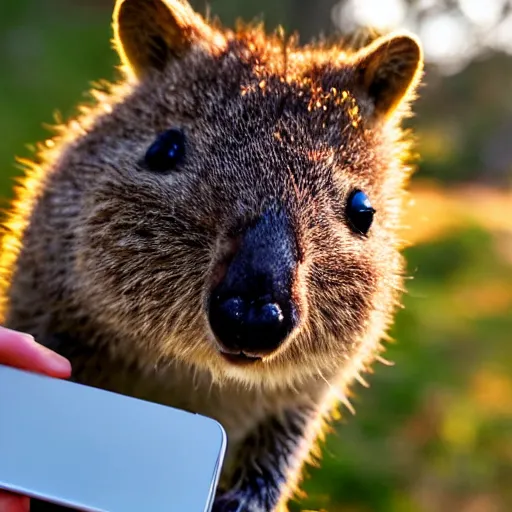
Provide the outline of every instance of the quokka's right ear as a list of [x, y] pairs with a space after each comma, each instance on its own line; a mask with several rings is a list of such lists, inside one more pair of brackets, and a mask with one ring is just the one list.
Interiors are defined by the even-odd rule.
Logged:
[[422, 76], [423, 72], [423, 51], [419, 39], [411, 34], [403, 33], [393, 33], [377, 39], [356, 54], [356, 77], [358, 84], [372, 103], [374, 108], [373, 119], [379, 119], [386, 118], [394, 112], [399, 105], [406, 103], [412, 98]]
[[226, 43], [223, 35], [212, 28], [191, 7], [185, 0], [117, 0], [114, 11], [113, 20], [115, 46], [124, 65], [139, 79], [152, 70], [162, 71], [171, 60], [182, 57], [194, 44], [199, 44], [211, 49], [222, 47]]

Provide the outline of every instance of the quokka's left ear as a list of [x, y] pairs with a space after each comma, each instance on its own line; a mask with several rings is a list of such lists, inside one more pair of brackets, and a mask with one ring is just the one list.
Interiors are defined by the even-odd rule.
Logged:
[[423, 72], [423, 54], [421, 44], [415, 36], [404, 33], [395, 33], [379, 38], [356, 54], [355, 58], [356, 76], [356, 82], [373, 104], [373, 113], [372, 117], [376, 120], [386, 118], [393, 113], [402, 102], [408, 99], [418, 86]]
[[153, 70], [163, 70], [171, 60], [182, 58], [194, 44], [201, 44], [206, 48], [214, 49], [225, 42], [223, 35], [210, 27], [202, 17], [193, 10], [186, 0], [117, 0], [114, 11], [113, 19], [114, 37], [115, 45], [123, 63], [136, 77], [141, 78]]

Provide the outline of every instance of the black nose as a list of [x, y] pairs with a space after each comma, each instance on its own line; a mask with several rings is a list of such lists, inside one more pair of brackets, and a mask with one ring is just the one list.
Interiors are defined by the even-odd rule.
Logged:
[[232, 261], [223, 280], [211, 293], [209, 308], [209, 319], [212, 330], [224, 349], [232, 353], [241, 353], [261, 356], [276, 350], [285, 340], [297, 324], [298, 318], [296, 305], [292, 299], [292, 289], [297, 263], [297, 253], [296, 242], [286, 217], [281, 211], [272, 211], [265, 214], [252, 226], [246, 231], [238, 252]]
[[295, 325], [295, 310], [291, 304], [281, 304], [269, 298], [260, 298], [254, 299], [249, 297], [231, 296], [223, 299], [221, 295], [212, 296], [210, 308], [210, 321], [212, 329], [220, 342], [229, 352], [243, 352], [249, 355], [264, 355], [278, 348], [290, 333]]

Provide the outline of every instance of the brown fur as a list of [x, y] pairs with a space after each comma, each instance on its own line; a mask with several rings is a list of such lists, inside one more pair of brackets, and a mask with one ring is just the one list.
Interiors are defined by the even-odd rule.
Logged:
[[[231, 502], [220, 497], [215, 510], [273, 510], [287, 502], [299, 481], [300, 469], [336, 400], [347, 401], [348, 387], [377, 357], [400, 295], [403, 265], [396, 233], [407, 179], [410, 137], [399, 129], [421, 77], [422, 55], [416, 39], [406, 33], [383, 36], [359, 51], [327, 44], [300, 48], [281, 34], [266, 35], [261, 27], [242, 27], [233, 32], [208, 24], [180, 0], [118, 0], [114, 19], [115, 43], [123, 61], [124, 80], [95, 91], [95, 106], [85, 108], [40, 149], [37, 163], [28, 163], [27, 176], [18, 192], [3, 238], [1, 270], [6, 326], [32, 333], [38, 340], [72, 360], [73, 380], [209, 415], [219, 420], [228, 431], [229, 453], [222, 485], [227, 492], [250, 477], [244, 452], [255, 448], [246, 441], [261, 431], [273, 436], [274, 453], [257, 453], [263, 462], [289, 444], [294, 448], [267, 465], [277, 470], [266, 490], [243, 491]], [[300, 250], [300, 264], [294, 283], [294, 297], [301, 311], [301, 324], [277, 352], [250, 366], [230, 365], [220, 356], [205, 313], [208, 294], [234, 249], [233, 237], [273, 201], [279, 201], [289, 215]], [[140, 165], [145, 152], [160, 131], [177, 126], [187, 131], [187, 157], [182, 169], [167, 176], [150, 173]], [[349, 229], [343, 212], [348, 195], [354, 187], [365, 190], [377, 212], [368, 237], [357, 236]], [[262, 430], [270, 418], [278, 418], [282, 429]], [[301, 425], [299, 437], [289, 435], [294, 422]]]

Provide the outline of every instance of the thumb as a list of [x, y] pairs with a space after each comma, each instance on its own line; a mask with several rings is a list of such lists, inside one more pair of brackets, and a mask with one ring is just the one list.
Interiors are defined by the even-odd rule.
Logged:
[[2, 327], [0, 327], [0, 364], [12, 366], [17, 368], [36, 372], [59, 378], [68, 378], [71, 373], [71, 366], [68, 360], [58, 354], [35, 342], [32, 336]]

